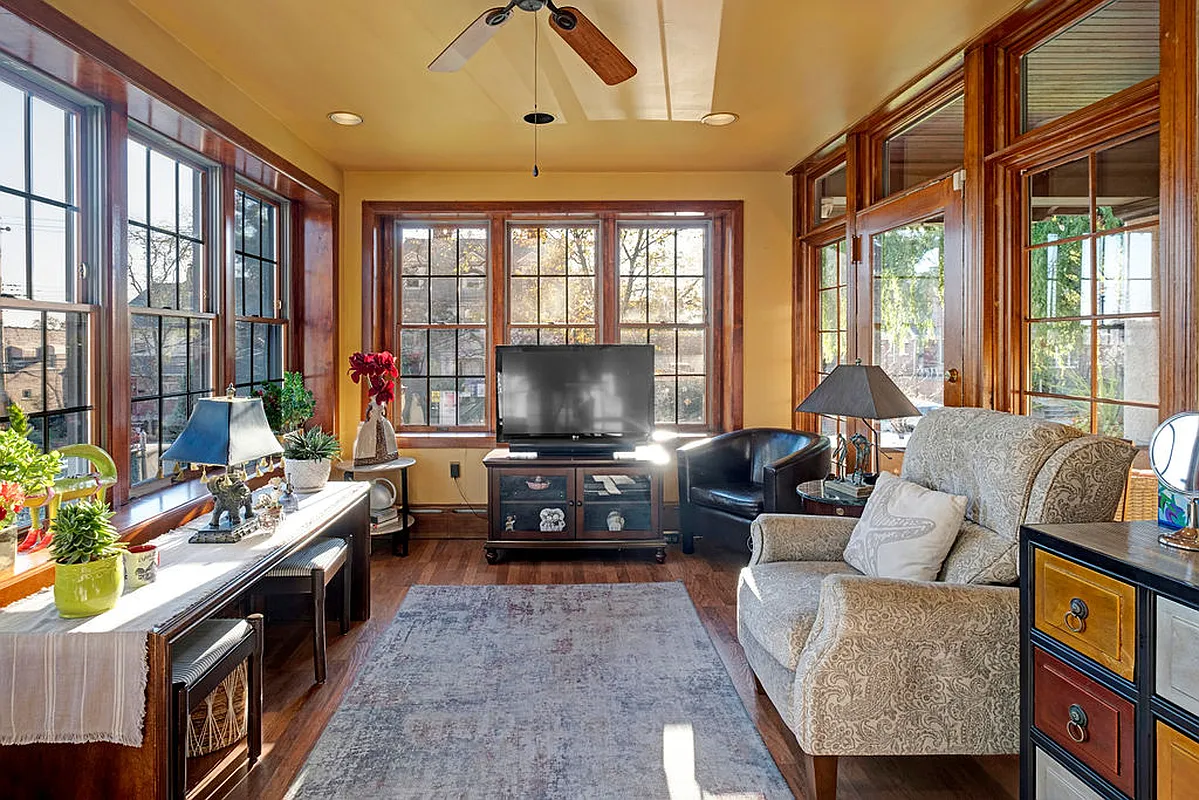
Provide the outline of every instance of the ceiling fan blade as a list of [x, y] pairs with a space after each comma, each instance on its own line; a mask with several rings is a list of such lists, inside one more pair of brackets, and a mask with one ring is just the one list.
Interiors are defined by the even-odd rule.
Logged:
[[593, 70], [607, 85], [616, 85], [633, 77], [638, 72], [634, 64], [580, 11], [573, 7], [562, 7], [550, 15], [550, 25], [566, 42]]
[[[435, 72], [453, 72], [462, 68], [499, 30], [511, 17], [511, 11], [497, 7], [486, 11], [466, 29], [429, 64], [428, 69]], [[496, 23], [488, 22], [498, 15], [503, 15]]]

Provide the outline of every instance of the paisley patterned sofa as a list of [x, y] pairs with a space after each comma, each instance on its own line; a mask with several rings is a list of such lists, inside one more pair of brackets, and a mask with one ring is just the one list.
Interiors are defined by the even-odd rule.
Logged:
[[1018, 536], [1020, 524], [1111, 520], [1120, 500], [1135, 450], [1122, 440], [1086, 435], [1063, 425], [980, 409], [950, 408], [928, 412], [914, 431], [903, 461], [902, 478], [969, 499], [966, 519], [936, 582], [901, 581], [863, 576], [841, 559], [856, 519], [764, 514], [751, 527], [753, 554], [738, 583], [738, 637], [760, 686], [793, 732], [807, 771], [809, 800], [835, 797], [837, 755], [997, 754], [1018, 752], [1019, 709], [1018, 588]]

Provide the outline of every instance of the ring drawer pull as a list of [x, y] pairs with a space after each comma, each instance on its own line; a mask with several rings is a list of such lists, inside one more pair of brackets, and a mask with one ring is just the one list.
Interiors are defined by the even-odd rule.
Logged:
[[840, 507], [835, 507], [834, 513], [838, 516], [844, 516], [845, 512], [844, 508]]
[[1063, 618], [1068, 629], [1075, 633], [1082, 633], [1086, 626], [1085, 621], [1089, 613], [1089, 610], [1085, 602], [1079, 598], [1073, 598], [1070, 602], [1070, 609]]
[[1087, 729], [1088, 719], [1085, 710], [1077, 704], [1072, 704], [1068, 710], [1070, 718], [1066, 725], [1066, 729], [1070, 738], [1077, 743], [1082, 743], [1086, 741], [1087, 737]]

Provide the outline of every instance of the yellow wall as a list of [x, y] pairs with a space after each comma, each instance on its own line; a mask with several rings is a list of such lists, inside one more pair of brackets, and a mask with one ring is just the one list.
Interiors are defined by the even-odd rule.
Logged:
[[[363, 201], [735, 200], [745, 201], [744, 350], [745, 426], [791, 426], [791, 180], [781, 173], [547, 173], [536, 179], [526, 173], [425, 173], [345, 172], [342, 208], [340, 323], [341, 360], [344, 365], [352, 352], [361, 348], [361, 217]], [[420, 504], [459, 504], [463, 501], [448, 473], [448, 463], [457, 460], [462, 466], [462, 487], [470, 503], [486, 503], [485, 474], [480, 462], [485, 450], [426, 449], [407, 452], [419, 462], [410, 472], [412, 502]], [[340, 422], [344, 446], [349, 447], [362, 409], [357, 388], [342, 372]]]
[[126, 4], [88, 0], [46, 0], [49, 4], [73, 19], [223, 118], [260, 143], [335, 190], [342, 188], [342, 172], [338, 167], [315, 151], [232, 82], [218, 73], [194, 53], [141, 12]]

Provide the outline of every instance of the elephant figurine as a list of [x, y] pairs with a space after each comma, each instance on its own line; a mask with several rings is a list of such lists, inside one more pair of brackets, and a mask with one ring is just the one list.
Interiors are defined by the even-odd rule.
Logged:
[[231, 528], [237, 528], [242, 522], [242, 510], [247, 520], [254, 517], [251, 489], [246, 485], [244, 471], [239, 475], [235, 471], [208, 482], [208, 488], [214, 499], [214, 507], [210, 521], [210, 527], [219, 528], [221, 515], [227, 513]]

